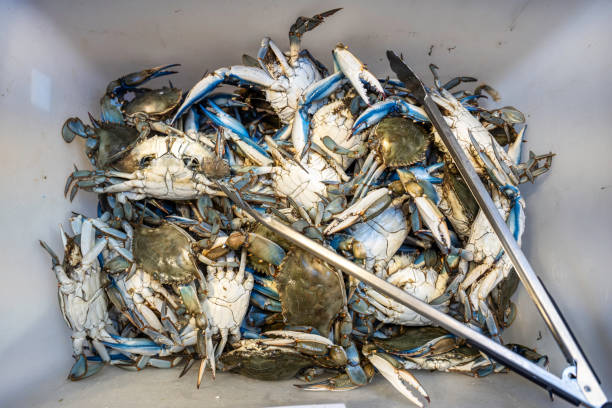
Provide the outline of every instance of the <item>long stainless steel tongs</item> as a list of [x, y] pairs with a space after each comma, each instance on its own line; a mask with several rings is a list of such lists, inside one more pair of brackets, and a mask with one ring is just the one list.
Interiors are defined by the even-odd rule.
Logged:
[[492, 358], [545, 389], [576, 405], [582, 404], [591, 407], [612, 407], [600, 386], [599, 381], [553, 300], [534, 271], [509, 230], [480, 179], [451, 131], [438, 107], [421, 81], [391, 50], [386, 53], [392, 69], [417, 101], [421, 103], [429, 118], [443, 141], [459, 171], [509, 256], [521, 280], [560, 347], [569, 364], [559, 378], [543, 368], [447, 315], [383, 280], [333, 251], [303, 235], [269, 215], [260, 213], [249, 206], [230, 185], [218, 183], [229, 198], [246, 211], [256, 220], [295, 245], [314, 254], [325, 261], [438, 324], [458, 336], [463, 338]]

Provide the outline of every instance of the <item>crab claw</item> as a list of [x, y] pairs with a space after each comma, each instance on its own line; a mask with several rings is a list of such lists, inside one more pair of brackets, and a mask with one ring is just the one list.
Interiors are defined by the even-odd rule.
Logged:
[[292, 126], [291, 140], [296, 151], [296, 158], [302, 158], [309, 143], [309, 139], [310, 123], [308, 115], [306, 111], [302, 109], [296, 109], [294, 119]]
[[68, 143], [72, 142], [77, 135], [85, 139], [89, 137], [89, 133], [87, 128], [79, 118], [75, 117], [71, 117], [66, 120], [63, 126], [61, 131], [64, 141]]
[[85, 356], [81, 354], [78, 356], [76, 361], [72, 367], [69, 374], [68, 378], [72, 381], [77, 381], [91, 376], [97, 373], [105, 364], [101, 362], [89, 362]]
[[322, 23], [325, 19], [325, 18], [330, 16], [341, 10], [341, 8], [337, 8], [335, 9], [329, 10], [311, 17], [307, 17], [301, 16], [296, 19], [295, 23], [291, 26], [289, 31], [290, 49], [290, 61], [293, 66], [299, 58], [301, 38], [305, 33], [311, 31]]
[[337, 72], [309, 85], [303, 92], [301, 105], [307, 106], [313, 102], [319, 100], [324, 99], [340, 87], [344, 82], [344, 76], [343, 72]]
[[424, 389], [415, 377], [409, 372], [401, 367], [403, 366], [394, 358], [384, 353], [374, 353], [367, 356], [368, 359], [381, 374], [403, 395], [416, 405], [421, 408], [425, 405], [412, 393], [409, 387], [414, 389], [430, 403], [430, 398]]
[[450, 234], [443, 215], [438, 208], [428, 197], [423, 196], [421, 197], [415, 197], [414, 200], [418, 211], [425, 224], [431, 232], [433, 236], [442, 248], [446, 250], [450, 249], [451, 243]]
[[188, 93], [183, 103], [176, 112], [170, 123], [174, 123], [176, 119], [186, 112], [191, 106], [203, 99], [225, 79], [227, 74], [227, 68], [221, 68], [216, 71], [206, 76], [197, 83]]
[[167, 65], [164, 65], [128, 74], [120, 78], [116, 81], [111, 82], [107, 88], [107, 92], [112, 92], [119, 86], [125, 89], [128, 89], [136, 87], [148, 81], [158, 77], [175, 74], [178, 71], [168, 70], [166, 69], [180, 66], [180, 64], [171, 64]]
[[389, 114], [394, 112], [402, 114], [411, 119], [422, 122], [429, 122], [429, 119], [423, 109], [409, 103], [402, 99], [396, 98], [388, 98], [386, 100], [376, 103], [365, 110], [355, 121], [353, 125], [353, 133], [357, 133], [377, 123]]
[[366, 221], [378, 215], [388, 207], [392, 201], [387, 188], [380, 188], [369, 193], [363, 198], [342, 212], [334, 216], [334, 220], [328, 225], [324, 231], [325, 235], [333, 234], [349, 227], [359, 221]]
[[216, 375], [215, 347], [212, 342], [212, 333], [209, 326], [204, 332], [198, 330], [196, 342], [196, 352], [202, 357], [198, 371], [196, 386], [199, 390], [204, 373], [208, 364], [209, 364], [212, 372], [212, 378], [215, 379]]
[[[418, 189], [412, 188], [414, 182], [418, 180], [416, 176], [410, 171], [403, 169], [398, 169], [397, 172], [401, 182], [412, 197], [416, 206], [418, 213], [438, 244], [441, 250], [448, 251], [451, 246], [451, 242], [450, 233], [446, 224], [444, 215], [440, 211], [434, 202], [424, 193], [424, 189], [418, 185]], [[422, 192], [417, 192], [419, 188]]]
[[440, 199], [436, 191], [433, 186], [433, 184], [438, 184], [442, 183], [442, 178], [436, 177], [430, 174], [437, 171], [444, 166], [444, 162], [440, 162], [426, 167], [418, 166], [413, 166], [408, 169], [415, 177], [419, 185], [423, 188], [424, 194], [432, 200], [435, 204], [439, 203]]
[[349, 80], [363, 101], [369, 105], [369, 101], [364, 84], [365, 83], [374, 89], [377, 93], [383, 97], [385, 97], [385, 92], [382, 86], [376, 77], [350, 52], [349, 52], [347, 47], [340, 43], [339, 43], [333, 51], [334, 62], [340, 71], [342, 71]]

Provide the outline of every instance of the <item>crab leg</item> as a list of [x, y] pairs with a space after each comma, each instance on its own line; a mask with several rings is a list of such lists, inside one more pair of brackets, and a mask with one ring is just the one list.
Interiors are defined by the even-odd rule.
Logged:
[[309, 117], [307, 110], [313, 102], [326, 98], [344, 84], [344, 75], [341, 71], [313, 83], [306, 88], [299, 102], [299, 106], [295, 113], [294, 119], [292, 123], [291, 137], [293, 145], [297, 153], [296, 155], [298, 158], [303, 156], [304, 150], [309, 143], [310, 125]]
[[443, 215], [433, 201], [425, 195], [424, 190], [416, 181], [419, 180], [408, 170], [398, 168], [397, 173], [405, 189], [412, 198], [422, 219], [427, 226], [443, 253], [447, 253], [451, 246], [450, 234]]
[[279, 84], [264, 70], [256, 67], [240, 66], [239, 65], [228, 68], [220, 68], [206, 76], [195, 85], [188, 93], [183, 103], [178, 109], [170, 123], [173, 123], [181, 116], [192, 106], [205, 98], [219, 85], [224, 82], [231, 83], [236, 81], [256, 84], [272, 90], [282, 91], [286, 90]]
[[246, 128], [236, 119], [222, 110], [222, 109], [209, 99], [208, 104], [216, 112], [213, 113], [206, 109], [202, 110], [205, 114], [214, 124], [222, 127], [230, 131], [229, 136], [248, 156], [250, 158], [260, 165], [266, 166], [272, 164], [273, 162], [268, 153], [260, 146], [252, 140]]

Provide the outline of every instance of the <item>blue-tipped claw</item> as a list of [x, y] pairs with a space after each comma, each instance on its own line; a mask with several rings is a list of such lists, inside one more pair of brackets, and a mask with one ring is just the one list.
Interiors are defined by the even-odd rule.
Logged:
[[129, 74], [122, 77], [118, 79], [119, 86], [126, 90], [134, 88], [143, 84], [155, 78], [169, 75], [177, 73], [177, 71], [169, 70], [167, 69], [170, 68], [177, 67], [181, 64], [170, 64], [168, 65], [160, 66]]
[[101, 362], [96, 362], [90, 361], [83, 355], [79, 355], [76, 362], [75, 362], [70, 371], [68, 378], [72, 381], [78, 381], [91, 376], [99, 372], [103, 368], [105, 364]]

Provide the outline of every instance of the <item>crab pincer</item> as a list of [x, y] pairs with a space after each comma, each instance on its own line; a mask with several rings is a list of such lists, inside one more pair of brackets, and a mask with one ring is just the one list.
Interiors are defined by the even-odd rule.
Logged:
[[378, 80], [366, 67], [361, 61], [351, 53], [345, 45], [339, 43], [332, 52], [333, 53], [334, 61], [339, 70], [347, 77], [365, 103], [370, 104], [364, 84], [364, 83], [372, 87], [383, 99], [386, 95], [384, 89]]

